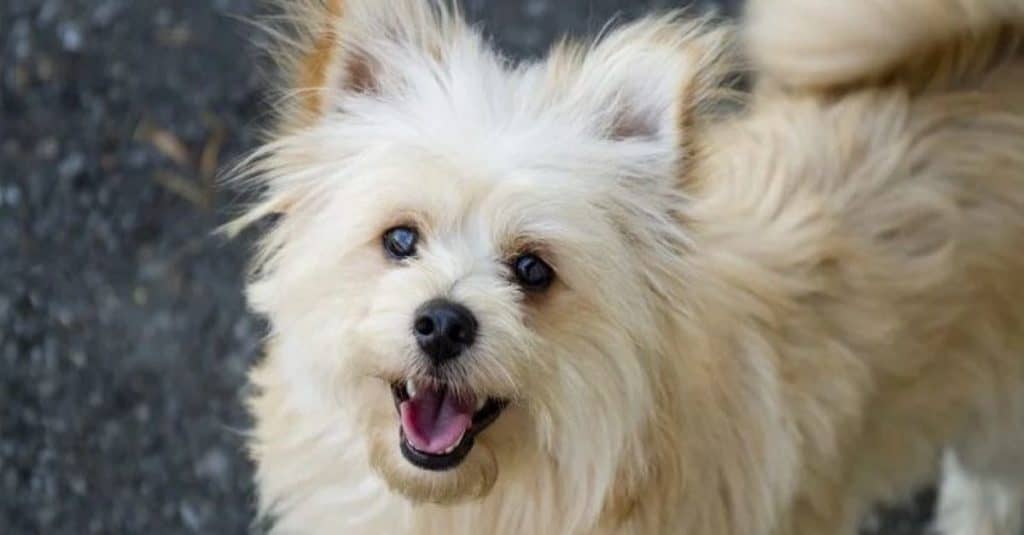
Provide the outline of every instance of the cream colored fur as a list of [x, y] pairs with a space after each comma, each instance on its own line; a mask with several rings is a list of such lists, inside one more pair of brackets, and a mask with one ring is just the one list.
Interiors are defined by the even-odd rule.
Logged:
[[[288, 108], [307, 117], [288, 120], [244, 168], [264, 195], [241, 224], [275, 211], [283, 215], [263, 240], [248, 297], [272, 325], [266, 361], [253, 372], [255, 429], [252, 440], [262, 512], [276, 519], [274, 533], [852, 535], [860, 515], [877, 500], [896, 498], [932, 477], [947, 446], [957, 491], [946, 502], [946, 533], [1010, 535], [1013, 505], [970, 505], [986, 491], [1011, 504], [1024, 477], [1010, 469], [1024, 415], [1024, 77], [1009, 54], [985, 54], [986, 69], [928, 71], [928, 84], [915, 84], [916, 70], [876, 86], [876, 74], [898, 72], [907, 48], [882, 47], [864, 55], [890, 54], [882, 63], [853, 61], [829, 75], [829, 49], [877, 44], [845, 26], [870, 31], [890, 1], [775, 2], [781, 19], [842, 21], [844, 33], [824, 23], [800, 27], [802, 47], [770, 47], [794, 35], [758, 19], [771, 11], [754, 5], [750, 42], [765, 72], [765, 90], [747, 113], [711, 126], [704, 113], [725, 70], [728, 31], [671, 17], [649, 19], [615, 30], [594, 46], [561, 46], [542, 62], [515, 67], [496, 56], [455, 14], [416, 0], [354, 1], [301, 9], [310, 37], [293, 48], [297, 64], [312, 54], [316, 85], [291, 87], [295, 95], [316, 92], [323, 98]], [[463, 302], [481, 318], [481, 343], [463, 359], [465, 387], [513, 401], [459, 468], [438, 474], [415, 469], [397, 453], [398, 423], [387, 384], [423, 370], [409, 332], [413, 309], [440, 294]], [[507, 260], [524, 247], [543, 250], [559, 279], [543, 296], [526, 296], [509, 279]], [[415, 224], [424, 235], [419, 258], [404, 267], [389, 263], [380, 250], [380, 234], [394, 224]], [[908, 35], [941, 3], [901, 3], [921, 13], [893, 20]], [[955, 25], [916, 38], [928, 47], [961, 37]], [[792, 52], [822, 55], [805, 70], [788, 71]], [[1001, 467], [998, 488], [981, 468]]]
[[[855, 519], [876, 501], [897, 498], [932, 477], [944, 450], [946, 468], [936, 528], [946, 535], [1019, 535], [1024, 511], [1024, 305], [1024, 56], [1024, 2], [994, 0], [862, 1], [753, 0], [749, 6], [745, 41], [761, 80], [751, 112], [707, 137], [709, 159], [696, 172], [705, 193], [708, 227], [734, 247], [713, 243], [710, 249], [728, 251], [727, 265], [737, 265], [734, 285], [771, 303], [775, 331], [794, 339], [780, 348], [782, 375], [795, 378], [789, 390], [802, 398], [789, 413], [806, 411], [802, 465], [795, 504], [779, 533], [854, 533]], [[811, 348], [807, 361], [800, 358], [802, 344]], [[731, 270], [712, 266], [720, 276]]]
[[[1024, 2], [1019, 0], [749, 0], [746, 33], [750, 54], [759, 67], [790, 84], [821, 87], [833, 87], [858, 82], [867, 77], [882, 75], [900, 69], [901, 75], [907, 72], [906, 66], [921, 61], [920, 68], [986, 69], [990, 54], [1012, 47], [1012, 42], [1021, 40], [1019, 29], [1024, 23]], [[1005, 29], [1003, 41], [991, 38]], [[904, 76], [905, 83], [919, 81]], [[951, 46], [959, 42], [961, 51]]]

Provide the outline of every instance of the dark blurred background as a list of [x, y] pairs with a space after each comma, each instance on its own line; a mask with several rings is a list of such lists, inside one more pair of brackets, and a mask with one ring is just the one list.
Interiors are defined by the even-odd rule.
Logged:
[[[241, 402], [246, 370], [258, 356], [263, 325], [244, 310], [242, 280], [249, 236], [229, 243], [210, 235], [238, 199], [215, 188], [216, 171], [255, 145], [255, 132], [267, 115], [258, 43], [265, 38], [242, 20], [267, 13], [259, 0], [0, 0], [0, 534], [167, 533], [245, 533], [252, 525], [254, 495], [241, 438], [248, 424]], [[538, 55], [560, 32], [593, 33], [611, 17], [680, 5], [682, 0], [465, 0], [466, 9], [511, 56]], [[930, 507], [927, 493], [916, 507], [870, 518], [865, 533], [918, 534]], [[707, 1], [701, 5], [737, 13], [739, 1]]]

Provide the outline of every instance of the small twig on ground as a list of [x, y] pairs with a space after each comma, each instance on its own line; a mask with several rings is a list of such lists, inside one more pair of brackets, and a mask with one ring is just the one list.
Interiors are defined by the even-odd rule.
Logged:
[[173, 193], [184, 199], [203, 210], [208, 210], [211, 206], [212, 200], [209, 194], [200, 186], [194, 181], [186, 178], [176, 173], [164, 170], [157, 170], [153, 176], [154, 181], [166, 188]]
[[191, 167], [192, 159], [189, 151], [185, 144], [173, 133], [167, 130], [161, 128], [147, 121], [143, 121], [137, 128], [135, 134], [136, 139], [147, 142], [163, 155], [168, 158], [182, 168], [187, 168]]

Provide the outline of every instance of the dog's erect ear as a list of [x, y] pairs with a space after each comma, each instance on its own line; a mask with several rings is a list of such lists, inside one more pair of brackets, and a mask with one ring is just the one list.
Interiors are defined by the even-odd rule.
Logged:
[[560, 61], [583, 54], [573, 88], [573, 97], [584, 100], [584, 108], [599, 118], [603, 133], [613, 139], [642, 139], [664, 143], [667, 150], [687, 149], [691, 128], [705, 110], [713, 106], [725, 93], [722, 87], [723, 78], [731, 69], [728, 53], [731, 47], [731, 29], [721, 22], [715, 23], [704, 18], [686, 18], [676, 14], [638, 21], [611, 32], [588, 50], [565, 46], [558, 48], [552, 58], [552, 65], [557, 69]]
[[401, 87], [403, 71], [413, 65], [442, 61], [444, 54], [458, 39], [473, 36], [448, 0], [271, 0], [280, 3], [283, 12], [263, 25], [273, 40], [268, 53], [278, 64], [282, 78], [277, 85], [281, 97], [275, 107], [276, 120], [270, 133], [273, 140], [227, 173], [229, 180], [248, 188], [261, 190], [259, 201], [222, 229], [229, 234], [235, 234], [254, 222], [270, 215], [287, 215], [303, 202], [317, 195], [310, 185], [300, 180], [268, 179], [296, 166], [280, 153], [281, 141], [302, 146], [300, 139], [328, 113], [341, 107], [346, 97], [374, 94]]
[[285, 41], [285, 45], [291, 49], [284, 58], [292, 63], [286, 66], [286, 90], [298, 100], [297, 104], [304, 116], [311, 117], [321, 114], [329, 78], [333, 78], [334, 64], [340, 51], [340, 41], [337, 27], [341, 19], [345, 0], [325, 0], [321, 2], [297, 2], [288, 6], [296, 12], [294, 16], [300, 28], [300, 36], [294, 41]]
[[281, 117], [286, 124], [308, 124], [328, 111], [334, 97], [348, 93], [368, 93], [376, 91], [394, 75], [391, 59], [403, 52], [416, 51], [426, 54], [440, 54], [443, 46], [460, 27], [461, 22], [443, 3], [429, 0], [296, 0], [287, 9], [294, 12], [288, 16], [299, 25], [298, 38], [287, 38], [284, 48], [286, 78], [284, 82], [286, 95], [292, 98], [298, 109], [288, 110], [299, 117]]

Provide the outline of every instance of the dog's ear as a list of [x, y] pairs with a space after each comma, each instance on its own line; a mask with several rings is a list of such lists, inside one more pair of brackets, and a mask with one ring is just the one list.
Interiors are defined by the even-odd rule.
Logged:
[[[269, 132], [271, 138], [279, 140], [302, 135], [327, 114], [340, 108], [346, 97], [372, 94], [402, 85], [403, 66], [441, 61], [446, 47], [469, 32], [460, 17], [444, 0], [280, 0], [283, 12], [263, 26], [274, 40], [267, 51], [278, 66], [282, 78], [277, 84], [280, 97], [275, 106], [275, 121]], [[275, 155], [274, 143], [270, 143], [226, 173], [229, 181], [253, 188], [264, 188], [260, 201], [222, 229], [229, 234], [236, 234], [254, 222], [270, 215], [287, 215], [299, 204], [315, 195], [308, 185], [257, 179], [275, 165], [283, 165]]]
[[304, 121], [322, 114], [328, 80], [333, 78], [334, 64], [340, 52], [338, 25], [341, 19], [345, 0], [324, 0], [309, 2], [297, 2], [287, 5], [298, 28], [298, 36], [281, 39], [282, 50], [272, 52], [278, 61], [286, 62], [283, 69], [285, 77], [284, 83], [286, 95], [294, 99], [295, 109], [285, 111], [286, 114], [301, 114]]
[[285, 112], [292, 117], [281, 117], [286, 126], [308, 124], [327, 113], [338, 99], [346, 95], [372, 93], [391, 83], [397, 83], [396, 60], [407, 59], [410, 53], [440, 55], [445, 45], [462, 26], [460, 19], [449, 10], [444, 3], [426, 0], [296, 0], [287, 8], [293, 12], [287, 16], [298, 23], [297, 38], [290, 37], [284, 40], [284, 50], [278, 53], [285, 61], [284, 93], [295, 105]]
[[725, 23], [673, 14], [634, 22], [609, 33], [588, 49], [562, 45], [553, 56], [553, 61], [572, 56], [582, 57], [573, 87], [591, 113], [598, 117], [602, 133], [613, 139], [641, 139], [663, 143], [668, 151], [686, 150], [690, 144], [691, 126], [725, 94], [722, 83], [725, 75], [733, 70], [730, 63], [733, 31]]

